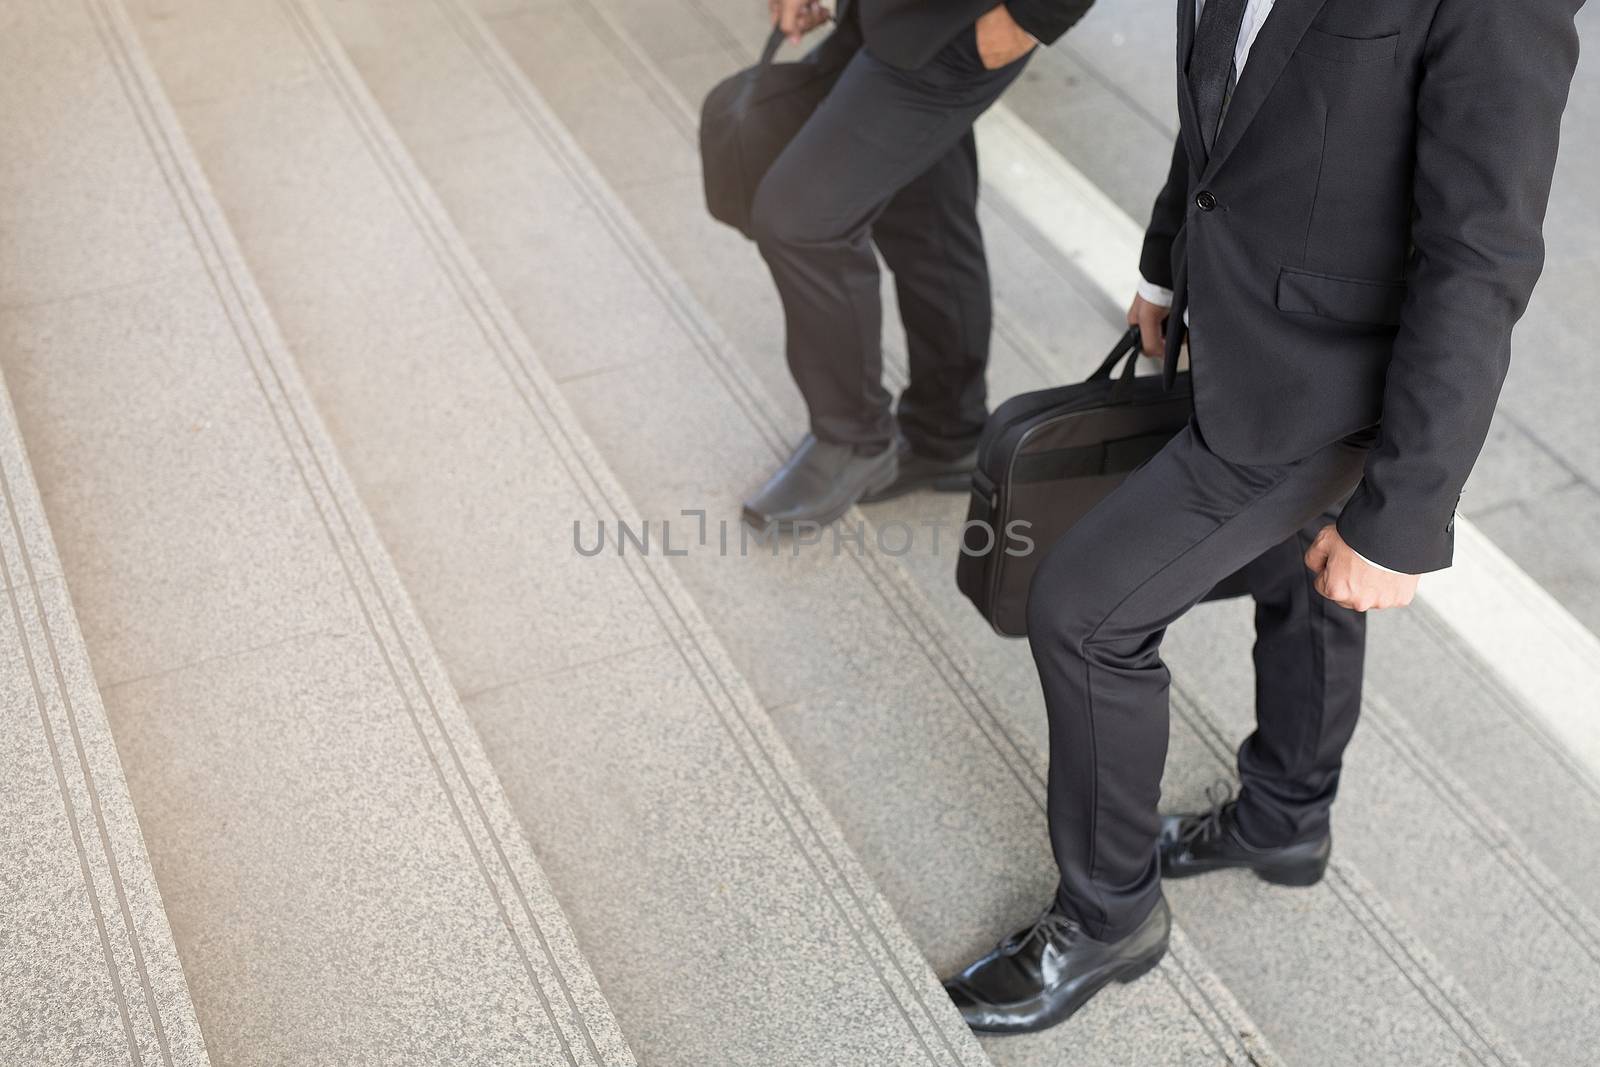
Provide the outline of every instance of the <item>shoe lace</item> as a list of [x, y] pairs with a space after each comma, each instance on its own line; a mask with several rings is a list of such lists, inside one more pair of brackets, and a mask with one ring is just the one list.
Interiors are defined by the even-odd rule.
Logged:
[[1205, 790], [1209, 808], [1206, 812], [1187, 821], [1179, 835], [1179, 842], [1185, 845], [1198, 841], [1210, 841], [1221, 835], [1235, 802], [1232, 786], [1227, 780], [1220, 780]]
[[999, 949], [1003, 955], [1014, 956], [1036, 938], [1042, 938], [1047, 944], [1053, 940], [1072, 940], [1082, 931], [1080, 925], [1060, 912], [1053, 905], [1044, 911], [1030, 927], [1010, 936], [1000, 944]]

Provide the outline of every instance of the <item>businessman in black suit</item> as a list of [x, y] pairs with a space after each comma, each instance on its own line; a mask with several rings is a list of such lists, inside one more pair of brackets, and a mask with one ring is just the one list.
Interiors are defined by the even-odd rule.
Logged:
[[[1105, 984], [1142, 974], [1162, 958], [1170, 925], [1160, 879], [1242, 867], [1273, 883], [1308, 886], [1322, 877], [1330, 852], [1329, 811], [1360, 702], [1363, 612], [1408, 604], [1423, 573], [1449, 567], [1457, 497], [1481, 449], [1508, 365], [1511, 334], [1543, 266], [1542, 228], [1562, 116], [1578, 53], [1574, 0], [1179, 0], [1178, 70], [1181, 134], [1143, 246], [1141, 291], [1129, 315], [1171, 376], [1186, 336], [1196, 397], [1192, 424], [1048, 551], [1030, 592], [1029, 633], [1050, 716], [1049, 821], [1061, 886], [1045, 915], [946, 983], [972, 1026], [1001, 1033], [1039, 1030], [1062, 1021]], [[1163, 818], [1156, 812], [1168, 736], [1168, 674], [1159, 655], [1164, 629], [1239, 568], [1246, 568], [1257, 603], [1257, 729], [1239, 751], [1241, 794], [1202, 813]]]
[[[781, 295], [785, 312], [787, 360], [809, 410], [810, 432], [787, 463], [745, 502], [744, 519], [755, 526], [832, 521], [860, 499], [881, 499], [924, 486], [965, 490], [986, 415], [985, 381], [991, 314], [989, 279], [977, 214], [978, 177], [973, 122], [1020, 73], [1036, 43], [1056, 40], [1090, 7], [1087, 0], [844, 0], [835, 32], [807, 58], [836, 79], [825, 100], [761, 182], [753, 205], [752, 229]], [[910, 380], [895, 409], [881, 382], [880, 288], [874, 244], [894, 274], [908, 348]], [[816, 0], [770, 0], [774, 20], [795, 39], [829, 19]]]

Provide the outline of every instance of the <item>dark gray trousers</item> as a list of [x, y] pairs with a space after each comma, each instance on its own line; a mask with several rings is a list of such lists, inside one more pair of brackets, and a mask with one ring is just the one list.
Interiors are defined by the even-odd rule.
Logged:
[[1294, 463], [1256, 466], [1229, 463], [1210, 451], [1193, 423], [1050, 548], [1034, 578], [1029, 601], [1029, 635], [1051, 720], [1048, 809], [1053, 850], [1062, 872], [1058, 903], [1096, 938], [1122, 937], [1147, 915], [1159, 893], [1157, 805], [1167, 748], [1169, 674], [1159, 654], [1164, 631], [1220, 581], [1244, 567], [1256, 605], [1257, 728], [1239, 751], [1241, 833], [1253, 844], [1273, 847], [1326, 833], [1343, 754], [1359, 715], [1365, 630], [1363, 616], [1330, 603], [1314, 590], [1302, 554], [1359, 480], [1374, 434], [1362, 433]]
[[985, 374], [991, 327], [990, 283], [976, 208], [979, 184], [973, 122], [1022, 71], [1026, 58], [995, 71], [983, 70], [970, 26], [923, 68], [908, 72], [884, 65], [861, 46], [858, 27], [848, 9], [840, 25], [806, 60], [838, 68], [838, 79], [824, 101], [763, 179], [753, 203], [752, 226], [785, 308], [787, 362], [809, 409], [812, 432], [825, 441], [855, 445], [863, 453], [875, 452], [893, 442], [897, 421], [881, 379], [881, 288], [874, 243], [894, 275], [909, 355], [909, 383], [898, 404], [898, 426], [918, 452], [940, 458], [957, 457], [975, 445], [986, 418]]

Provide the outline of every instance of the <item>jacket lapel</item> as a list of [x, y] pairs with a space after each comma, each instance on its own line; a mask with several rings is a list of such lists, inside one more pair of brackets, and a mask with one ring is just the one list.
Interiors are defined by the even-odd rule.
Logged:
[[1177, 63], [1177, 92], [1180, 115], [1180, 132], [1189, 157], [1191, 174], [1198, 175], [1205, 169], [1206, 154], [1198, 133], [1199, 123], [1186, 69], [1196, 30], [1196, 0], [1178, 0]]
[[1286, 67], [1296, 48], [1327, 0], [1277, 0], [1251, 48], [1249, 56], [1234, 92], [1204, 171], [1207, 178], [1219, 168], [1240, 140]]

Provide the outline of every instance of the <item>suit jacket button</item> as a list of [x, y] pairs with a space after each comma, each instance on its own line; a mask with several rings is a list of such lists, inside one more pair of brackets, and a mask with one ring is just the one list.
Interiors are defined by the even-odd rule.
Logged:
[[1202, 190], [1195, 196], [1195, 204], [1200, 210], [1208, 212], [1214, 210], [1217, 205], [1216, 197], [1209, 190]]

